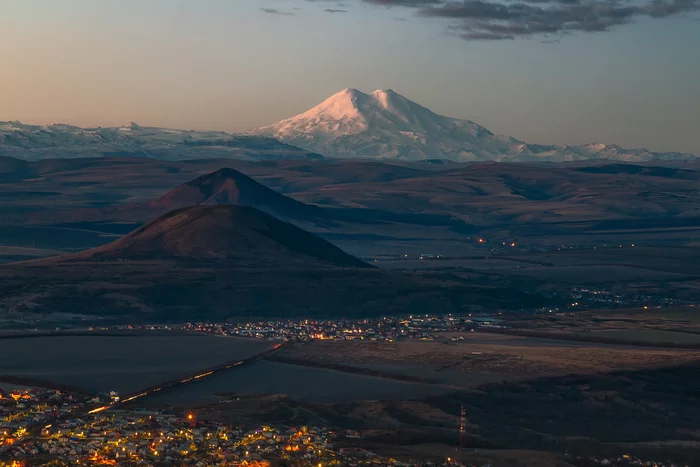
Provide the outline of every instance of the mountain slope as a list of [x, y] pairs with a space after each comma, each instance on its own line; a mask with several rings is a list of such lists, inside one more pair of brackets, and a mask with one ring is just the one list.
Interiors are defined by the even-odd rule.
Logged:
[[312, 109], [295, 117], [282, 121], [275, 125], [261, 128], [253, 133], [277, 138], [290, 144], [292, 140], [302, 147], [313, 147], [327, 155], [341, 157], [393, 158], [413, 160], [450, 158], [455, 159], [468, 159], [471, 152], [475, 159], [492, 159], [509, 147], [503, 141], [484, 128], [470, 121], [451, 119], [440, 116], [392, 91], [377, 91], [368, 95], [354, 89], [347, 89], [331, 97]]
[[67, 314], [101, 322], [177, 322], [226, 319], [241, 316], [279, 318], [293, 316], [317, 317], [372, 316], [401, 313], [475, 311], [541, 306], [541, 298], [512, 289], [479, 285], [445, 274], [408, 274], [374, 268], [314, 235], [250, 207], [225, 205], [191, 207], [168, 213], [112, 243], [80, 253], [9, 264], [0, 269], [0, 317], [24, 320], [66, 319]]
[[270, 159], [322, 159], [320, 155], [310, 153], [268, 137], [236, 135], [218, 131], [191, 131], [144, 127], [132, 122], [113, 128], [82, 128], [66, 124], [42, 125], [28, 125], [17, 122], [0, 122], [0, 156], [9, 156], [27, 160], [118, 156], [145, 157], [166, 160], [179, 160], [215, 158]]
[[106, 245], [73, 255], [60, 257], [53, 260], [120, 260], [176, 258], [185, 259], [224, 259], [237, 262], [246, 267], [267, 265], [279, 267], [315, 264], [327, 266], [356, 267], [370, 267], [363, 262], [347, 254], [327, 241], [293, 225], [279, 220], [257, 209], [245, 206], [225, 205], [190, 207], [173, 211], [160, 217], [115, 241]]
[[190, 206], [209, 205], [239, 205], [253, 207], [279, 218], [303, 222], [323, 221], [325, 212], [320, 208], [302, 203], [268, 188], [235, 169], [223, 168], [212, 173], [201, 176], [176, 188], [163, 196], [147, 203], [147, 210], [159, 214]]
[[411, 160], [446, 159], [456, 161], [566, 161], [604, 158], [629, 161], [642, 161], [656, 159], [692, 159], [693, 155], [680, 153], [653, 153], [643, 149], [627, 150], [614, 145], [596, 144], [573, 146], [533, 145], [505, 136], [499, 136], [471, 121], [451, 118], [439, 115], [391, 90], [378, 90], [369, 95], [354, 89], [346, 89], [332, 96], [317, 106], [301, 114], [273, 125], [260, 128], [248, 133], [276, 138], [286, 143], [333, 157], [389, 158]]

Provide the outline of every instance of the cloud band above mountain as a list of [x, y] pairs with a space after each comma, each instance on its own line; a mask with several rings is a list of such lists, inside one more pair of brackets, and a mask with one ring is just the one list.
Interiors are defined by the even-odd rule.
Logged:
[[410, 9], [418, 16], [426, 18], [439, 18], [448, 21], [448, 31], [466, 40], [497, 40], [536, 37], [554, 38], [576, 32], [589, 33], [607, 31], [617, 26], [633, 23], [644, 18], [656, 19], [683, 15], [700, 10], [700, 0], [644, 0], [640, 1], [624, 0], [309, 0], [305, 2], [341, 4], [345, 9], [354, 3], [372, 4], [377, 6]]

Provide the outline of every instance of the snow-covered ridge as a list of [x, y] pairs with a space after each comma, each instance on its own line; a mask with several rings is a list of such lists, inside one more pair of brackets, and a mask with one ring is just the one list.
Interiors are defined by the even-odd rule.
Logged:
[[162, 143], [178, 143], [191, 139], [212, 139], [230, 137], [235, 136], [222, 132], [199, 132], [183, 130], [170, 130], [159, 128], [143, 127], [134, 122], [129, 122], [119, 127], [99, 127], [85, 128], [64, 124], [40, 125], [30, 125], [15, 121], [16, 122], [0, 122], [0, 147], [5, 146], [32, 148], [50, 147], [102, 143], [133, 143], [155, 141]]
[[141, 126], [133, 122], [129, 122], [117, 127], [104, 127], [83, 128], [64, 124], [42, 125], [29, 125], [16, 122], [0, 122], [0, 156], [8, 156], [29, 160], [57, 158], [120, 156], [148, 157], [167, 160], [197, 159], [221, 157], [242, 158], [287, 158], [291, 159], [320, 157], [272, 138], [232, 134], [219, 131], [200, 131], [167, 129]]
[[508, 136], [497, 135], [474, 122], [441, 116], [391, 90], [379, 90], [366, 94], [355, 89], [345, 89], [307, 111], [292, 118], [239, 135], [217, 131], [196, 131], [145, 127], [133, 122], [110, 128], [82, 128], [66, 124], [42, 125], [28, 125], [17, 122], [0, 122], [0, 154], [31, 160], [64, 157], [100, 157], [106, 155], [120, 155], [175, 160], [221, 157], [244, 158], [318, 158], [324, 156], [347, 158], [472, 161], [550, 161], [554, 162], [593, 159], [608, 159], [632, 162], [656, 160], [689, 160], [697, 158], [691, 154], [674, 152], [661, 153], [640, 149], [625, 149], [613, 144], [595, 143], [574, 146], [530, 144]]
[[617, 146], [598, 143], [576, 146], [541, 145], [529, 144], [511, 137], [496, 135], [474, 122], [441, 116], [391, 90], [379, 90], [366, 94], [355, 89], [344, 89], [306, 112], [247, 133], [273, 137], [287, 143], [331, 157], [421, 160], [442, 159], [457, 161], [487, 160], [492, 161], [566, 161], [601, 158], [629, 161], [644, 161], [656, 159], [694, 159], [694, 155], [683, 153], [655, 153], [642, 149], [624, 149]]

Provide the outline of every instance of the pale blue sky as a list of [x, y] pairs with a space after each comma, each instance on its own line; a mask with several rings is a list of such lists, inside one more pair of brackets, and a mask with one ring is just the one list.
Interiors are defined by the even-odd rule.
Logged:
[[[648, 18], [604, 32], [571, 34], [561, 37], [558, 43], [543, 43], [543, 37], [498, 41], [466, 41], [448, 33], [449, 20], [420, 17], [411, 9], [375, 7], [358, 0], [344, 0], [348, 14], [324, 13], [333, 3], [291, 0], [0, 0], [0, 120], [20, 120], [30, 123], [66, 122], [81, 125], [114, 125], [133, 120], [143, 125], [242, 131], [298, 114], [343, 88], [352, 87], [368, 92], [388, 87], [444, 115], [474, 120], [493, 131], [537, 143], [581, 143], [600, 141], [655, 150], [700, 152], [700, 13], [653, 19]], [[294, 16], [264, 13], [261, 7], [293, 12]]]

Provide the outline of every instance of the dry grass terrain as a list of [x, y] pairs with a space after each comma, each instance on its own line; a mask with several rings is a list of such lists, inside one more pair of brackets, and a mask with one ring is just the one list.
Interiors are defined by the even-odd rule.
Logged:
[[384, 365], [387, 372], [400, 372], [403, 367], [414, 369], [425, 367], [426, 377], [436, 371], [461, 373], [467, 375], [474, 373], [503, 375], [504, 379], [572, 374], [576, 373], [583, 374], [662, 367], [669, 363], [682, 364], [700, 361], [700, 351], [636, 347], [553, 340], [473, 332], [464, 334], [465, 341], [456, 343], [428, 342], [404, 342], [392, 343], [349, 341], [319, 341], [287, 348], [279, 355], [291, 358], [331, 364], [335, 363], [361, 366], [370, 364], [374, 369]]
[[373, 449], [379, 453], [384, 454], [403, 461], [410, 461], [414, 459], [425, 459], [435, 462], [444, 461], [447, 457], [476, 465], [490, 465], [494, 467], [568, 467], [572, 465], [565, 460], [563, 456], [540, 451], [512, 450], [496, 450], [492, 449], [470, 450], [464, 451], [445, 444], [417, 444], [409, 446], [396, 446], [374, 445], [370, 444], [369, 449]]
[[[5, 158], [0, 161], [0, 244], [35, 249], [0, 256], [0, 261], [23, 259], [41, 251], [73, 252], [107, 243], [139, 226], [146, 218], [144, 209], [183, 183], [228, 166], [256, 180], [245, 186], [267, 187], [288, 196], [289, 206], [303, 202], [321, 207], [328, 221], [315, 220], [302, 227], [328, 239], [349, 253], [394, 269], [433, 269], [459, 276], [475, 283], [567, 294], [572, 286], [602, 287], [629, 296], [649, 294], [692, 302], [700, 298], [700, 253], [692, 245], [700, 241], [700, 171], [691, 164], [687, 169], [606, 163], [541, 166], [534, 164], [477, 164], [437, 167], [426, 164], [403, 165], [358, 161], [250, 161], [227, 159], [172, 162], [133, 158], [80, 159], [25, 162]], [[258, 198], [238, 182], [222, 197], [219, 191], [214, 198], [229, 202]], [[418, 255], [425, 253], [452, 257], [441, 261], [416, 262]], [[198, 196], [184, 196], [184, 202], [219, 202]], [[395, 260], [409, 254], [407, 262]]]
[[247, 318], [307, 316], [362, 316], [416, 312], [426, 309], [446, 310], [453, 306], [477, 311], [498, 308], [518, 308], [526, 304], [538, 307], [539, 299], [514, 290], [474, 285], [455, 278], [431, 274], [403, 274], [375, 269], [300, 267], [289, 265], [272, 268], [247, 267], [240, 263], [212, 260], [182, 261], [167, 259], [133, 261], [85, 261], [47, 264], [39, 263], [12, 263], [0, 269], [0, 314], [5, 318], [48, 320], [52, 314], [74, 314], [106, 320], [137, 322], [152, 322], [200, 320], [222, 320], [232, 317]]
[[[413, 341], [387, 343], [367, 341], [318, 341], [290, 346], [280, 351], [279, 356], [296, 361], [298, 365], [323, 366], [343, 371], [368, 369], [375, 376], [383, 371], [386, 378], [401, 374], [433, 379], [442, 387], [452, 385], [452, 393], [413, 400], [369, 400], [334, 404], [300, 403], [283, 396], [249, 396], [201, 409], [204, 416], [227, 420], [258, 420], [268, 423], [317, 424], [362, 431], [363, 439], [343, 441], [403, 460], [423, 456], [457, 456], [460, 407], [464, 405], [468, 414], [466, 460], [506, 466], [538, 465], [567, 466], [565, 458], [540, 451], [578, 455], [619, 456], [627, 451], [648, 459], [670, 459], [682, 465], [696, 465], [700, 460], [699, 402], [700, 350], [562, 340], [562, 336], [584, 334], [570, 329], [585, 326], [597, 329], [644, 330], [646, 326], [666, 326], [697, 325], [698, 319], [691, 308], [660, 310], [606, 310], [595, 313], [557, 314], [506, 317], [502, 323], [517, 331], [548, 330], [561, 339], [548, 339], [488, 332], [468, 332], [463, 342]], [[485, 373], [500, 377], [492, 380], [482, 378]]]
[[[50, 160], [28, 163], [0, 157], [0, 261], [102, 246], [133, 230], [146, 220], [137, 216], [110, 215], [148, 204], [181, 184], [224, 167], [232, 167], [292, 199], [285, 204], [308, 203], [349, 221], [314, 223], [315, 231], [353, 255], [377, 260], [377, 268], [301, 267], [298, 255], [274, 253], [261, 265], [259, 256], [247, 262], [157, 257], [123, 261], [123, 249], [104, 261], [53, 261], [4, 265], [0, 270], [0, 316], [44, 320], [52, 315], [152, 321], [221, 320], [233, 315], [256, 317], [401, 315], [427, 312], [537, 308], [544, 303], [521, 291], [553, 294], [548, 307], [566, 309], [578, 289], [603, 289], [612, 296], [670, 297], [685, 303], [700, 302], [700, 172], [697, 163], [685, 169], [604, 163], [547, 165], [475, 164], [439, 169], [372, 162], [211, 160], [170, 162], [133, 158]], [[417, 400], [356, 401], [344, 404], [302, 404], [283, 397], [248, 398], [203, 409], [206, 415], [231, 420], [325, 425], [366, 431], [365, 446], [401, 457], [440, 454], [457, 443], [460, 407], [467, 407], [470, 447], [485, 449], [475, 461], [511, 465], [565, 465], [553, 454], [496, 451], [501, 448], [618, 455], [631, 449], [643, 457], [672, 458], [689, 465], [700, 465], [700, 347], [700, 312], [691, 307], [663, 310], [607, 310], [578, 313], [515, 314], [504, 318], [507, 329], [464, 334], [465, 341], [347, 342], [314, 342], [286, 347], [279, 355], [302, 365], [353, 367], [353, 371], [430, 380], [451, 393]], [[216, 253], [231, 240], [211, 242], [212, 228], [188, 234], [189, 246], [168, 238], [169, 251]], [[226, 202], [239, 202], [251, 193], [236, 193], [242, 184], [226, 184], [226, 190], [211, 190]], [[213, 198], [187, 192], [184, 204]], [[438, 260], [417, 260], [423, 254], [443, 256]], [[159, 237], [139, 253], [160, 246]]]
[[481, 286], [450, 276], [426, 273], [418, 275], [377, 269], [344, 252], [329, 242], [290, 223], [284, 222], [252, 207], [236, 205], [190, 206], [172, 211], [109, 244], [78, 253], [26, 262], [13, 263], [0, 270], [0, 316], [25, 319], [34, 314], [39, 318], [54, 313], [69, 313], [130, 322], [195, 321], [208, 319], [222, 321], [232, 317], [361, 316], [418, 311], [425, 307], [436, 310], [462, 309], [475, 311], [489, 308], [508, 309], [540, 305], [547, 300], [504, 287]]
[[[562, 465], [556, 456], [534, 452], [525, 457], [530, 463], [516, 463], [517, 451], [524, 449], [581, 455], [618, 456], [630, 452], [648, 459], [670, 459], [682, 465], [696, 465], [700, 458], [700, 436], [696, 422], [700, 416], [697, 389], [700, 375], [699, 366], [695, 365], [580, 375], [544, 377], [492, 384], [417, 401], [363, 401], [339, 404], [300, 404], [284, 397], [241, 396], [239, 400], [214, 405], [200, 409], [201, 416], [221, 420], [253, 421], [258, 423], [321, 424], [342, 429], [360, 430], [364, 438], [355, 442], [371, 450], [404, 459], [413, 453], [411, 446], [437, 443], [457, 447], [459, 440], [460, 407], [464, 404], [468, 417], [468, 448], [490, 455], [502, 465], [540, 465], [537, 460], [545, 459], [553, 465]], [[495, 450], [508, 449], [508, 452], [491, 452]], [[433, 453], [447, 452], [447, 447]]]
[[62, 253], [59, 250], [43, 249], [36, 248], [7, 245], [0, 244], [0, 262], [7, 262], [20, 260], [37, 257], [35, 258], [57, 255]]
[[403, 225], [402, 232], [392, 232], [391, 225], [375, 224], [373, 229], [351, 229], [341, 233], [387, 235], [397, 238], [420, 238], [424, 228], [442, 225], [441, 238], [456, 240], [477, 233], [490, 239], [514, 240], [530, 244], [612, 244], [616, 242], [646, 244], [662, 243], [687, 244], [700, 240], [700, 170], [613, 164], [585, 167], [574, 164], [541, 167], [536, 165], [483, 163], [454, 168], [449, 167], [436, 169], [428, 164], [415, 164], [411, 167], [364, 161], [248, 161], [228, 159], [169, 162], [135, 158], [48, 160], [29, 163], [5, 158], [0, 160], [0, 197], [3, 201], [0, 217], [6, 225], [58, 225], [75, 219], [77, 210], [82, 221], [97, 220], [102, 208], [152, 200], [197, 177], [225, 167], [237, 169], [268, 187], [303, 202], [340, 210], [365, 219]]
[[621, 344], [628, 340], [641, 344], [659, 344], [696, 345], [700, 339], [700, 309], [694, 305], [685, 307], [648, 309], [595, 310], [570, 313], [551, 313], [531, 315], [512, 315], [505, 318], [509, 327], [514, 331], [545, 333], [561, 337], [574, 336], [578, 338], [595, 337], [608, 337], [613, 340], [619, 339]]

